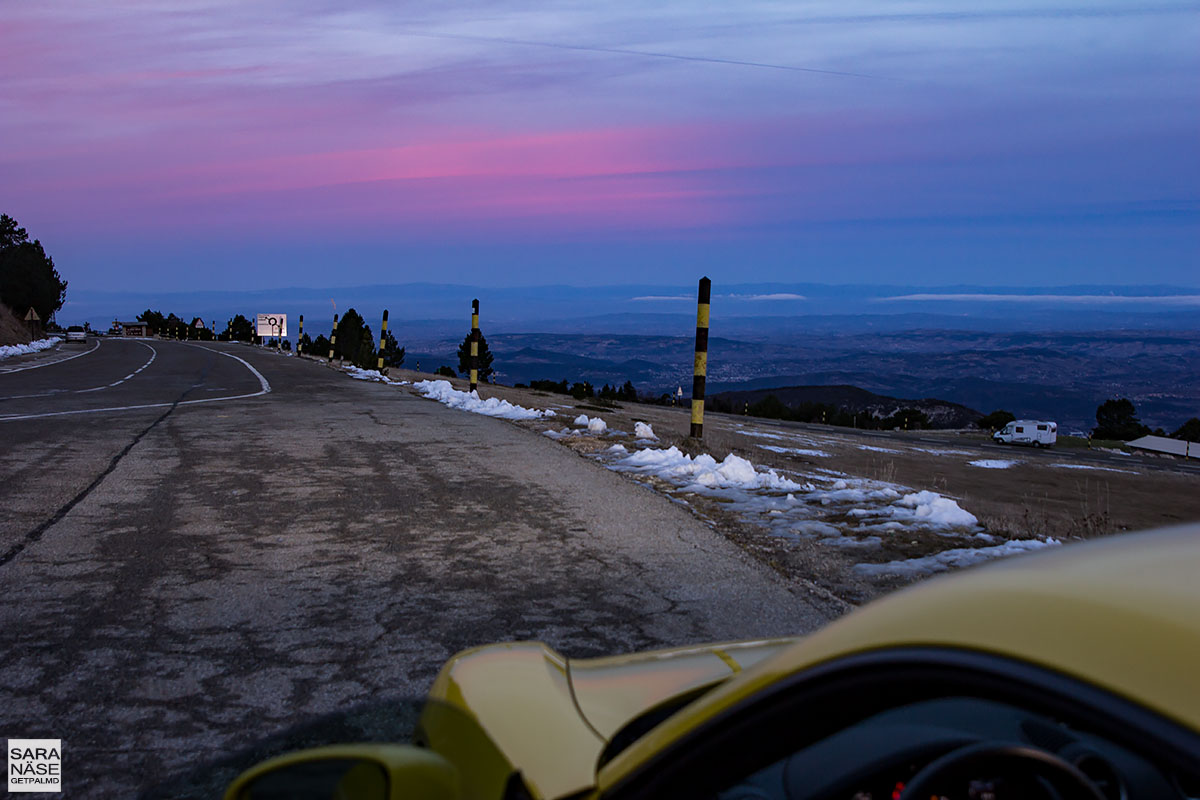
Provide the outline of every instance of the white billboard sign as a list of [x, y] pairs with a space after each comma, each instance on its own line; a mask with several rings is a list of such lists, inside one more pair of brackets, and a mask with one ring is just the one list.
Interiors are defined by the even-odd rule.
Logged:
[[287, 318], [286, 314], [257, 314], [256, 319], [256, 335], [260, 337], [282, 337], [287, 335]]

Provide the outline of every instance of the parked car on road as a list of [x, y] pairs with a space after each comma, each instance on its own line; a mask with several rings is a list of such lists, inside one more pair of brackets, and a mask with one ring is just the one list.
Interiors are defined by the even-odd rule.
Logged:
[[66, 342], [86, 342], [87, 338], [87, 332], [83, 326], [74, 325], [68, 327], [66, 333]]
[[993, 440], [998, 443], [1030, 445], [1036, 447], [1051, 447], [1057, 442], [1057, 424], [1051, 421], [1023, 420], [1016, 420], [1006, 424], [1005, 427], [993, 434]]
[[1072, 545], [929, 581], [870, 604], [803, 638], [705, 645], [609, 658], [571, 659], [535, 641], [488, 645], [453, 656], [435, 680], [418, 728], [416, 746], [376, 743], [318, 748], [285, 755], [251, 768], [228, 788], [226, 800], [261, 800], [268, 797], [453, 798], [715, 798], [719, 800], [813, 800], [967, 798], [1043, 800], [1183, 800], [1200, 797], [1200, 585], [1193, 577], [1200, 558], [1200, 525]]

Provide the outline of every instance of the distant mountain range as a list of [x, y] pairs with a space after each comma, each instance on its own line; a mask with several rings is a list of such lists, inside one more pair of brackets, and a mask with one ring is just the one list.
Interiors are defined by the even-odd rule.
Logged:
[[[966, 331], [920, 330], [870, 333], [813, 334], [755, 341], [714, 337], [710, 339], [708, 393], [748, 392], [794, 386], [852, 386], [889, 398], [935, 398], [986, 413], [1003, 408], [1020, 416], [1052, 419], [1070, 427], [1091, 428], [1097, 405], [1113, 396], [1133, 399], [1144, 423], [1172, 430], [1200, 411], [1200, 330], [1009, 333]], [[645, 336], [541, 334], [488, 335], [500, 382], [511, 383], [542, 379], [587, 380], [597, 387], [631, 380], [642, 393], [690, 392], [693, 336]], [[411, 343], [408, 364], [420, 361], [428, 371], [440, 364], [455, 365], [459, 338]]]
[[[873, 286], [832, 286], [813, 284], [713, 285], [708, 385], [710, 393], [794, 386], [849, 385], [889, 398], [935, 397], [986, 413], [1002, 407], [1020, 416], [1048, 418], [1073, 427], [1092, 427], [1096, 405], [1115, 396], [1132, 398], [1146, 424], [1173, 430], [1200, 410], [1200, 288], [1160, 286], [1071, 286], [1044, 288]], [[130, 319], [147, 308], [217, 321], [218, 328], [233, 314], [287, 313], [290, 338], [295, 339], [299, 314], [305, 316], [305, 332], [328, 334], [334, 313], [356, 308], [376, 333], [384, 307], [390, 310], [389, 329], [407, 349], [409, 367], [420, 363], [426, 371], [457, 363], [456, 350], [468, 330], [471, 299], [481, 300], [481, 326], [495, 356], [498, 379], [507, 383], [544, 379], [620, 384], [629, 379], [646, 394], [690, 389], [695, 323], [695, 286], [523, 287], [494, 288], [432, 284], [324, 289], [294, 288], [252, 292], [126, 293], [71, 290], [58, 322], [106, 328], [113, 318]]]
[[[623, 285], [599, 287], [546, 286], [490, 287], [421, 283], [328, 288], [287, 288], [248, 291], [120, 292], [72, 288], [58, 317], [61, 325], [89, 323], [103, 330], [114, 319], [131, 319], [147, 308], [223, 322], [236, 314], [285, 313], [294, 329], [299, 315], [305, 315], [306, 330], [328, 334], [333, 315], [353, 307], [375, 328], [384, 308], [389, 309], [391, 328], [409, 339], [441, 336], [460, 329], [469, 318], [471, 299], [479, 298], [484, 333], [550, 333], [689, 334], [695, 322], [696, 286]], [[1195, 327], [1200, 308], [1200, 287], [1083, 285], [1030, 288], [957, 286], [774, 284], [713, 285], [712, 308], [713, 333], [734, 338], [761, 338], [807, 334], [932, 329], [1001, 332], [1047, 330], [1177, 329]]]

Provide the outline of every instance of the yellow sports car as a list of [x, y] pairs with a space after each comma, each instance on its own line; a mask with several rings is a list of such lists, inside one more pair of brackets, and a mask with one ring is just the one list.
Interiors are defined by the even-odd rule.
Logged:
[[803, 638], [721, 644], [599, 659], [569, 660], [538, 643], [497, 644], [464, 652], [445, 664], [423, 710], [416, 745], [370, 744], [318, 748], [273, 759], [246, 772], [227, 789], [226, 800], [277, 798], [567, 798], [671, 798], [859, 800], [1194, 800], [1200, 797], [1200, 528], [1194, 526], [1076, 545], [959, 573], [895, 593]]

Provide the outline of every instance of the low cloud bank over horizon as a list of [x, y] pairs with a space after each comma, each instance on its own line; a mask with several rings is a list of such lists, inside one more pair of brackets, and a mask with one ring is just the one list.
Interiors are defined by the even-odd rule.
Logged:
[[921, 293], [887, 297], [871, 298], [875, 302], [995, 302], [1100, 305], [1122, 305], [1143, 304], [1177, 306], [1200, 305], [1200, 294], [1154, 295], [1121, 295], [1117, 294], [1101, 295], [1027, 294], [981, 293], [965, 293], [953, 294]]

